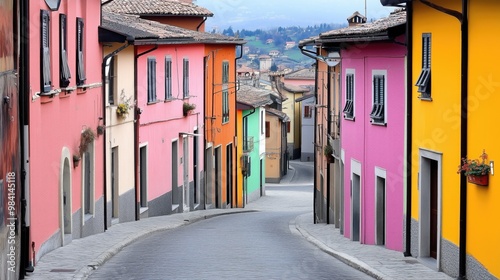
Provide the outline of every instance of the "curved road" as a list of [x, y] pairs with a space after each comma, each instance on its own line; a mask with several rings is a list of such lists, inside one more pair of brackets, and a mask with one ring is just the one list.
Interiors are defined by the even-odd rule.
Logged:
[[244, 279], [373, 279], [366, 275], [344, 264], [316, 248], [298, 234], [293, 225], [294, 217], [312, 210], [312, 185], [303, 185], [308, 182], [302, 169], [312, 169], [312, 165], [291, 162], [296, 172], [287, 185], [278, 185], [266, 186], [266, 196], [246, 206], [254, 212], [219, 216], [172, 230], [153, 234], [125, 248], [92, 274], [88, 279]]

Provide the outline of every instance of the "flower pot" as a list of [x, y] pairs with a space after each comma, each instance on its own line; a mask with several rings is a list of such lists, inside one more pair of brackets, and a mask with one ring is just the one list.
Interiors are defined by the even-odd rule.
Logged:
[[333, 156], [329, 155], [327, 155], [326, 158], [327, 163], [335, 163], [335, 158]]
[[485, 174], [487, 175], [469, 175], [467, 176], [468, 182], [478, 185], [483, 186], [488, 186], [489, 182], [489, 174]]

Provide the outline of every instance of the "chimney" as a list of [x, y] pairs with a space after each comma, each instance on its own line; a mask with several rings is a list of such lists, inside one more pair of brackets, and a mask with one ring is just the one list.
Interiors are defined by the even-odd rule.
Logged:
[[355, 26], [366, 23], [366, 17], [361, 14], [357, 11], [356, 11], [349, 17], [347, 19], [349, 26], [350, 27]]

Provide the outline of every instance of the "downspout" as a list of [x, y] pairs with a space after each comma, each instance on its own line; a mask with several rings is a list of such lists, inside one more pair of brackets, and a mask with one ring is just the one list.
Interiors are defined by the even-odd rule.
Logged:
[[407, 64], [406, 77], [407, 81], [406, 86], [406, 123], [407, 125], [406, 138], [406, 203], [405, 246], [404, 257], [411, 257], [411, 227], [412, 217], [411, 213], [412, 207], [412, 159], [411, 155], [412, 147], [412, 97], [413, 85], [412, 81], [413, 65], [413, 2], [408, 2], [406, 5], [406, 34], [407, 56]]
[[[104, 86], [106, 83], [106, 74], [105, 70], [107, 65], [107, 60], [130, 45], [128, 40], [126, 43], [103, 58], [101, 69], [102, 85], [103, 83], [102, 92], [102, 124], [105, 129], [107, 124], [106, 121], [106, 87]], [[104, 143], [103, 152], [103, 169], [104, 171], [103, 190], [104, 208], [103, 206], [104, 224], [104, 230], [108, 230], [107, 221], [107, 162], [107, 150], [106, 148], [107, 144], [106, 133], [103, 133], [103, 145]]]
[[203, 183], [204, 181], [203, 192], [203, 209], [206, 209], [207, 199], [207, 158], [206, 154], [207, 144], [207, 138], [206, 133], [208, 133], [206, 127], [207, 129], [207, 119], [206, 115], [207, 99], [206, 95], [207, 91], [206, 89], [207, 85], [207, 78], [208, 80], [207, 70], [208, 56], [204, 56], [203, 63], [203, 78], [204, 76], [203, 83], [204, 96], [203, 109], [203, 125], [204, 137], [203, 146], [204, 174]]
[[[243, 54], [243, 46], [241, 45], [236, 45], [239, 46], [240, 52], [239, 56], [235, 57], [234, 64], [234, 68], [235, 90], [235, 99], [234, 97], [235, 103], [236, 103], [236, 97], [238, 88], [236, 79], [237, 75], [237, 60], [242, 58]], [[235, 189], [236, 207], [237, 209], [238, 203], [237, 204], [238, 199], [238, 188], [237, 184], [239, 175], [237, 171], [237, 164], [233, 164], [232, 168], [233, 168], [234, 179], [235, 185], [234, 189]], [[235, 128], [234, 135], [237, 136], [238, 127], [236, 118], [237, 114], [236, 115], [236, 110], [234, 110], [234, 114]], [[233, 154], [237, 159], [237, 145], [238, 143], [236, 140], [233, 148], [234, 149]], [[235, 105], [234, 108], [236, 108], [236, 104]], [[237, 140], [237, 137], [234, 139]]]
[[[140, 221], [140, 199], [139, 195], [140, 191], [139, 160], [139, 137], [140, 119], [140, 115], [142, 112], [140, 108], [136, 107], [134, 111], [134, 120], [135, 118], [134, 127], [134, 161], [135, 187], [135, 194], [136, 214], [135, 219]], [[134, 100], [138, 101], [138, 96], [137, 73], [138, 73], [137, 68], [137, 61], [140, 56], [144, 55], [153, 51], [157, 49], [159, 45], [155, 45], [154, 47], [141, 53], [135, 55], [134, 64], [134, 74], [135, 72], [134, 79]]]
[[30, 216], [28, 203], [30, 198], [29, 169], [29, 142], [30, 104], [27, 99], [29, 91], [29, 51], [30, 37], [25, 35], [29, 34], [30, 19], [29, 16], [29, 1], [18, 1], [18, 7], [17, 18], [19, 29], [19, 38], [24, 38], [19, 42], [19, 54], [17, 55], [19, 62], [17, 69], [19, 77], [18, 81], [19, 85], [18, 91], [19, 101], [19, 125], [21, 145], [20, 144], [21, 160], [22, 160], [20, 181], [21, 225], [20, 274], [20, 279], [24, 279], [26, 272], [34, 272], [33, 263], [30, 263]]
[[[204, 18], [196, 28], [196, 31], [199, 31], [199, 29], [203, 23], [205, 23], [208, 18], [206, 17], [204, 17]], [[109, 1], [113, 1], [115, 0], [111, 0]]]
[[[304, 46], [299, 45], [299, 50], [300, 48], [301, 53], [315, 60], [316, 61], [315, 70], [315, 87], [314, 94], [316, 102], [316, 105], [318, 105], [318, 95], [317, 91], [318, 85], [318, 68], [319, 58], [318, 54], [308, 50], [304, 49]], [[313, 223], [316, 224], [316, 201], [317, 197], [316, 193], [317, 187], [317, 168], [314, 168], [313, 193]], [[318, 122], [317, 124], [318, 113], [316, 108], [314, 115], [315, 115], [314, 122], [314, 160], [314, 166], [318, 166], [318, 160], [316, 154], [317, 154], [316, 149], [317, 143], [316, 139], [317, 135], [317, 128]]]
[[[328, 143], [331, 136], [332, 129], [331, 128], [332, 123], [331, 116], [331, 99], [330, 95], [331, 89], [331, 74], [331, 67], [327, 65], [327, 80], [328, 78], [327, 85], [327, 128], [327, 141]], [[331, 173], [331, 164], [327, 162], [326, 191], [326, 197], [327, 195], [326, 204], [326, 224], [330, 224], [330, 210], [331, 200], [330, 202], [331, 194]]]
[[[461, 149], [461, 154], [460, 158], [466, 158], [468, 151], [468, 89], [468, 62], [469, 58], [468, 41], [468, 11], [468, 0], [462, 0], [462, 12], [461, 31], [462, 35], [461, 46]], [[459, 279], [466, 279], [466, 256], [467, 254], [466, 249], [467, 241], [466, 243], [467, 227], [467, 184], [465, 176], [460, 176], [460, 224], [459, 247]]]

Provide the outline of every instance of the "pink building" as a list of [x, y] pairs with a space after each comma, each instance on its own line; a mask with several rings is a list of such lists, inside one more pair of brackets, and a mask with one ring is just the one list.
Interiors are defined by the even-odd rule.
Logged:
[[[97, 33], [100, 22], [101, 0], [77, 1], [48, 1], [38, 0], [29, 2], [29, 9], [23, 18], [29, 18], [28, 34], [22, 37], [29, 38], [28, 44], [29, 60], [29, 85], [23, 93], [29, 101], [28, 140], [27, 146], [29, 189], [27, 199], [29, 206], [27, 221], [30, 233], [30, 243], [36, 252], [37, 259], [57, 247], [66, 245], [73, 239], [104, 231], [103, 165], [103, 147], [102, 136], [96, 132], [103, 116], [101, 67], [102, 59]], [[30, 251], [29, 256], [35, 255]]]
[[[317, 47], [316, 58], [322, 70], [318, 71], [318, 108], [333, 109], [328, 119], [327, 131], [318, 128], [315, 143], [323, 143], [323, 152], [336, 159], [333, 164], [328, 163], [327, 168], [319, 171], [320, 175], [326, 177], [326, 186], [320, 181], [316, 181], [315, 215], [318, 220], [333, 223], [340, 228], [345, 236], [360, 243], [382, 245], [389, 249], [401, 251], [403, 244], [403, 190], [405, 115], [405, 26], [406, 16], [404, 11], [396, 11], [389, 16], [371, 23], [361, 23], [323, 33], [318, 37], [301, 42], [302, 52], [314, 58], [313, 53], [303, 48], [312, 45]], [[336, 131], [340, 120], [340, 142], [337, 138]], [[321, 122], [323, 117], [319, 117], [317, 122]], [[324, 88], [328, 94], [326, 99]]]
[[352, 240], [367, 244], [383, 245], [389, 249], [401, 251], [403, 244], [403, 166], [405, 119], [405, 60], [406, 50], [404, 45], [405, 39], [405, 11], [392, 13], [389, 17], [367, 24], [363, 24], [324, 34], [325, 39], [334, 40], [338, 36], [348, 37], [354, 43], [344, 44], [341, 51], [342, 65], [342, 92], [343, 116], [341, 120], [341, 153], [344, 166], [344, 234]]

